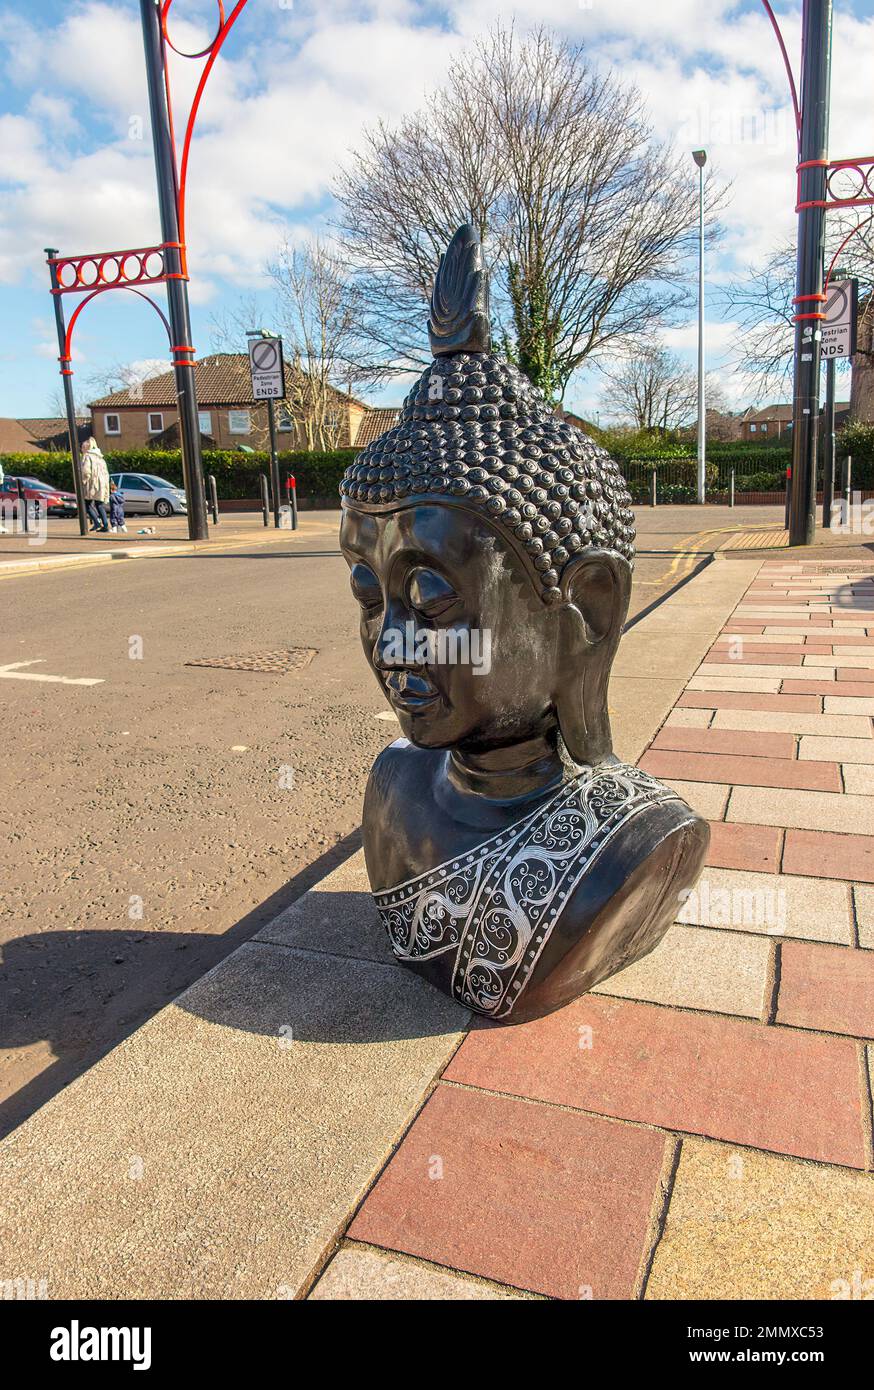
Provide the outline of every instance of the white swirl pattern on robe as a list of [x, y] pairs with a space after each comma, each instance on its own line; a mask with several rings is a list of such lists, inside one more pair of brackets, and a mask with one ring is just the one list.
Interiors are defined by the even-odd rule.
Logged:
[[609, 840], [634, 816], [652, 804], [681, 799], [676, 793], [637, 768], [619, 764], [608, 764], [585, 771], [561, 787], [546, 804], [472, 850], [373, 897], [398, 959], [413, 962], [455, 951], [452, 993], [467, 1007], [492, 1017], [507, 1017], [521, 993], [569, 897]]

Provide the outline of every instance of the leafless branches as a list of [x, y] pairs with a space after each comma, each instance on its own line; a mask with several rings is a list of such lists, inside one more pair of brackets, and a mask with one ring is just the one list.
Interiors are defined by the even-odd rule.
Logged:
[[635, 351], [604, 372], [608, 383], [604, 398], [606, 407], [624, 423], [632, 423], [637, 430], [676, 429], [684, 427], [696, 418], [697, 402], [697, 376], [675, 354], [658, 344]]
[[[738, 331], [734, 340], [735, 365], [757, 381], [760, 397], [787, 392], [791, 376], [794, 346], [793, 299], [795, 288], [795, 247], [790, 241], [776, 249], [761, 268], [750, 270], [742, 280], [733, 281], [726, 290], [725, 299], [728, 308], [738, 323]], [[874, 281], [874, 220], [857, 211], [849, 210], [828, 216], [825, 264], [827, 268], [844, 241], [849, 237], [839, 257], [840, 267], [859, 280], [861, 286], [870, 287]], [[864, 337], [864, 319], [873, 313], [870, 293], [863, 301], [860, 338]], [[860, 227], [854, 235], [848, 236], [854, 227]]]
[[[394, 129], [382, 123], [369, 130], [337, 182], [341, 231], [368, 307], [364, 328], [387, 368], [422, 365], [427, 359], [423, 311], [440, 253], [461, 221], [471, 221], [481, 235], [492, 274], [496, 330], [526, 372], [560, 398], [572, 373], [592, 356], [650, 334], [686, 304], [684, 280], [697, 232], [697, 185], [687, 161], [653, 139], [639, 91], [590, 65], [582, 49], [541, 29], [523, 39], [499, 27], [454, 63], [444, 87]], [[707, 192], [708, 220], [715, 235], [713, 215], [723, 196], [710, 184]]]

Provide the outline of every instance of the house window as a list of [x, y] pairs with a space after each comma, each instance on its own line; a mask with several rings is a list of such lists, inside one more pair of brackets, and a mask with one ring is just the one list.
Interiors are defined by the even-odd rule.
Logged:
[[760, 432], [764, 434], [768, 432], [768, 424], [764, 422], [761, 426], [761, 430]]
[[211, 435], [211, 416], [210, 412], [203, 411], [199, 411], [198, 416], [199, 432], [204, 435]]
[[228, 418], [228, 427], [230, 435], [249, 435], [251, 431], [250, 414], [249, 410], [235, 410], [229, 411]]
[[757, 428], [756, 424], [750, 424], [749, 429], [750, 429], [750, 433], [755, 433], [757, 429]]
[[158, 434], [162, 432], [164, 427], [163, 420], [163, 414], [158, 412], [148, 414], [148, 432], [151, 434]]
[[277, 424], [280, 431], [289, 432], [294, 429], [294, 422], [292, 414], [288, 407], [280, 407]]
[[120, 420], [120, 415], [113, 413], [104, 414], [104, 430], [106, 435], [120, 435], [121, 431]]

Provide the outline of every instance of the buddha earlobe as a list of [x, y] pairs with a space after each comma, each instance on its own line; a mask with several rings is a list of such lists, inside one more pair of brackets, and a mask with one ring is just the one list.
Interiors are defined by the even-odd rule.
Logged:
[[625, 619], [630, 595], [631, 570], [626, 561], [607, 551], [588, 551], [561, 577], [565, 603], [559, 616], [560, 627], [555, 708], [561, 737], [575, 763], [592, 765], [613, 753], [607, 701], [607, 690], [612, 663]]

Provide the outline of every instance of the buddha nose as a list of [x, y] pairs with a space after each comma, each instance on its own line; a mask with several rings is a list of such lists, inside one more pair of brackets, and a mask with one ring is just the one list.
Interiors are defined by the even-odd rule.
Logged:
[[420, 664], [416, 659], [415, 651], [416, 643], [415, 624], [406, 610], [396, 603], [386, 605], [382, 625], [374, 646], [373, 658], [375, 666], [380, 670], [387, 671], [416, 670]]

